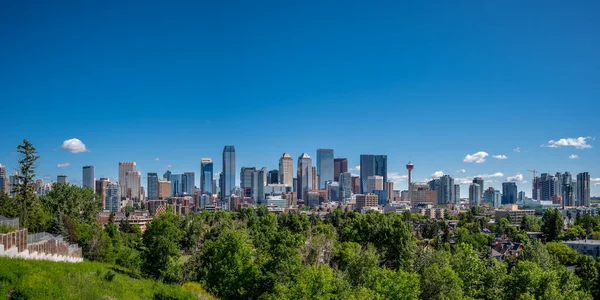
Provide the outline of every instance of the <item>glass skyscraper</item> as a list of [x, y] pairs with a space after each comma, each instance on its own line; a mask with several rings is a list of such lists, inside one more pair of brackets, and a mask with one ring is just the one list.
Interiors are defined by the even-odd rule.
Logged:
[[378, 175], [383, 177], [383, 182], [387, 182], [387, 155], [381, 155], [362, 154], [360, 157], [360, 189], [362, 194], [368, 193], [368, 177]]
[[182, 185], [183, 192], [189, 194], [187, 195], [192, 195], [194, 194], [195, 184], [195, 173], [193, 172], [185, 172], [182, 177]]
[[94, 167], [92, 166], [84, 166], [83, 168], [82, 181], [82, 187], [85, 188], [91, 188], [93, 191], [95, 188]]
[[172, 174], [170, 175], [171, 179], [171, 195], [176, 196], [183, 194], [183, 184], [182, 179], [183, 181], [183, 175], [181, 174]]
[[518, 190], [515, 182], [506, 182], [502, 183], [502, 204], [516, 204], [517, 202], [517, 194], [518, 194], [517, 190]]
[[334, 181], [334, 149], [317, 149], [317, 173], [319, 180], [319, 189], [325, 189], [327, 181], [332, 182]]
[[147, 173], [147, 187], [148, 191], [147, 192], [148, 196], [148, 200], [158, 200], [158, 177], [157, 173]]
[[343, 200], [351, 198], [352, 188], [352, 184], [351, 177], [352, 177], [351, 173], [346, 172], [342, 172], [339, 177], [340, 191], [340, 198], [343, 202]]
[[212, 195], [212, 194], [216, 192], [217, 191], [213, 191], [212, 180], [213, 182], [213, 164], [212, 159], [208, 158], [202, 158], [201, 165], [201, 174], [200, 172], [201, 180], [201, 185], [200, 189], [202, 194]]
[[221, 187], [221, 199], [224, 200], [230, 196], [235, 185], [235, 181], [236, 175], [235, 166], [236, 162], [235, 155], [235, 146], [232, 145], [224, 146], [222, 163], [223, 165], [222, 171], [223, 177], [223, 181]]
[[588, 172], [582, 172], [584, 173], [579, 173], [577, 176], [577, 183], [576, 192], [578, 201], [578, 205], [587, 207], [590, 206], [590, 177]]

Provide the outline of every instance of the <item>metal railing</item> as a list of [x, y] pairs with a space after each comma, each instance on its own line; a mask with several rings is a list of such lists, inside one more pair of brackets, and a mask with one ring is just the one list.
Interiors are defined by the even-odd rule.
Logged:
[[1, 216], [0, 217], [0, 226], [5, 225], [12, 228], [18, 229], [19, 227], [19, 218], [8, 218]]
[[56, 240], [63, 241], [63, 237], [60, 235], [53, 235], [49, 233], [45, 232], [40, 232], [42, 233], [28, 234], [27, 238], [27, 242], [28, 244], [32, 244], [43, 240], [49, 240], [53, 239]]

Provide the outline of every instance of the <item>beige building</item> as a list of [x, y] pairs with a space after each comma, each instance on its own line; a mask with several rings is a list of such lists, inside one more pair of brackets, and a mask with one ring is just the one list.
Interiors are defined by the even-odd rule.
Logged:
[[279, 182], [282, 184], [292, 187], [293, 185], [293, 159], [290, 155], [290, 154], [286, 152], [282, 156], [279, 161]]
[[99, 178], [101, 179], [95, 181], [95, 188], [96, 194], [100, 195], [102, 198], [102, 205], [103, 209], [108, 209], [106, 205], [106, 192], [107, 186], [110, 182], [108, 178]]
[[506, 204], [504, 210], [495, 210], [495, 217], [497, 223], [503, 218], [507, 218], [511, 224], [521, 224], [522, 220], [525, 215], [535, 215], [535, 210], [524, 210], [518, 209], [518, 205], [512, 204]]
[[373, 176], [368, 176], [368, 192], [371, 192], [375, 190], [383, 190], [383, 176], [380, 176], [377, 175]]
[[159, 180], [158, 183], [158, 197], [160, 200], [164, 200], [168, 199], [171, 195], [171, 182], [166, 180]]
[[386, 184], [385, 191], [386, 189], [388, 202], [391, 202], [395, 200], [394, 187], [394, 182], [390, 181], [389, 180]]
[[412, 191], [411, 196], [411, 206], [415, 206], [420, 203], [427, 203], [431, 204], [436, 205], [437, 201], [437, 192], [430, 189], [427, 183], [420, 183], [416, 182], [411, 184]]
[[142, 197], [141, 196], [141, 176], [140, 172], [134, 171], [128, 171], [125, 175], [125, 186], [127, 189], [125, 195], [126, 198], [133, 201], [133, 203], [137, 203], [141, 201]]
[[356, 207], [355, 205], [356, 210], [360, 212], [363, 208], [368, 207], [378, 207], [378, 199], [377, 195], [369, 193], [370, 194], [362, 194], [356, 195]]
[[121, 194], [121, 198], [123, 199], [128, 197], [128, 193], [129, 189], [127, 186], [126, 182], [126, 178], [127, 172], [135, 172], [136, 170], [136, 163], [134, 162], [119, 162], [119, 177], [118, 179], [120, 187]]

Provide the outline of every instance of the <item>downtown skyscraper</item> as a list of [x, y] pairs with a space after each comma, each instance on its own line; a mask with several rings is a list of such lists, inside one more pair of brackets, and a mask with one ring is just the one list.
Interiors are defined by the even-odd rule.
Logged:
[[579, 206], [584, 206], [589, 207], [590, 205], [590, 176], [588, 172], [582, 172], [584, 173], [579, 173], [577, 176], [577, 184], [576, 190], [578, 202]]
[[335, 158], [334, 161], [334, 181], [338, 182], [342, 179], [340, 179], [340, 174], [343, 173], [348, 172], [348, 160], [345, 158]]
[[159, 191], [158, 193], [159, 185], [159, 181], [157, 173], [147, 173], [147, 190], [148, 200], [158, 200], [159, 198]]
[[200, 188], [201, 194], [211, 195], [217, 191], [213, 191], [212, 185], [213, 177], [213, 163], [211, 158], [202, 158], [201, 163], [201, 169], [200, 178], [201, 184]]
[[516, 204], [517, 202], [518, 194], [518, 190], [515, 182], [503, 182], [502, 185], [502, 198], [501, 204]]
[[312, 159], [307, 153], [303, 153], [298, 159], [297, 172], [297, 177], [298, 185], [297, 194], [299, 199], [306, 200], [305, 197], [309, 191], [314, 189], [313, 182], [314, 181], [313, 174]]
[[93, 190], [95, 189], [95, 180], [94, 175], [95, 177], [95, 171], [93, 166], [84, 166], [82, 170], [82, 187], [85, 188], [89, 188]]
[[223, 179], [221, 185], [221, 200], [224, 200], [230, 197], [233, 190], [235, 186], [236, 177], [235, 173], [236, 173], [235, 167], [236, 163], [236, 157], [235, 146], [229, 145], [224, 147], [222, 158], [222, 175]]
[[320, 189], [326, 189], [326, 182], [330, 182], [330, 183], [334, 181], [334, 149], [317, 149], [317, 165], [318, 187]]
[[193, 195], [194, 194], [195, 182], [195, 173], [193, 172], [185, 172], [182, 176], [182, 181], [183, 187], [182, 185], [183, 192], [189, 195]]
[[5, 193], [10, 194], [8, 182], [8, 179], [6, 171], [6, 167], [0, 164], [0, 193]]
[[127, 172], [135, 172], [136, 170], [136, 163], [134, 162], [119, 162], [119, 179], [118, 177], [120, 188], [121, 198], [123, 199], [127, 198], [127, 194], [128, 188], [126, 184], [126, 176]]
[[368, 191], [368, 177], [378, 175], [383, 177], [383, 182], [387, 182], [387, 155], [360, 154], [360, 190], [362, 194], [367, 193]]
[[286, 152], [282, 156], [279, 161], [279, 171], [278, 173], [280, 177], [279, 181], [280, 183], [288, 186], [293, 187], [293, 178], [294, 180], [293, 171], [293, 159], [290, 154]]

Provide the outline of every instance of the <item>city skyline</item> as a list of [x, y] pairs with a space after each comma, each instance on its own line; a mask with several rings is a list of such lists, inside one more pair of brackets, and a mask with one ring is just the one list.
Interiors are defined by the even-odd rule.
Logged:
[[[334, 158], [348, 158], [348, 172], [359, 175], [360, 154], [387, 154], [387, 175], [397, 189], [405, 189], [406, 162], [414, 162], [413, 181], [422, 182], [440, 173], [451, 175], [461, 186], [461, 197], [466, 199], [472, 179], [481, 174], [486, 191], [489, 186], [502, 190], [501, 181], [515, 179], [519, 190], [531, 195], [532, 170], [591, 174], [591, 195], [600, 196], [600, 153], [595, 138], [600, 136], [597, 120], [600, 70], [600, 19], [596, 16], [600, 3], [516, 3], [474, 1], [462, 5], [392, 2], [379, 5], [312, 3], [187, 3], [169, 10], [161, 7], [87, 3], [75, 6], [0, 2], [0, 35], [4, 43], [0, 63], [0, 93], [2, 117], [6, 128], [0, 137], [0, 162], [10, 176], [16, 169], [16, 147], [25, 137], [40, 151], [38, 177], [48, 181], [64, 173], [72, 183], [81, 185], [83, 165], [95, 166], [95, 178], [118, 178], [117, 162], [136, 161], [145, 187], [148, 172], [164, 173], [168, 168], [174, 173], [195, 172], [195, 186], [199, 186], [201, 158], [212, 158], [214, 177], [221, 171], [223, 145], [236, 145], [236, 178], [241, 166], [278, 169], [278, 159], [287, 151], [294, 160], [294, 177], [297, 157], [306, 151], [316, 162], [318, 149], [334, 149]], [[156, 15], [175, 22], [156, 22]], [[260, 23], [250, 12], [262, 12]]]

